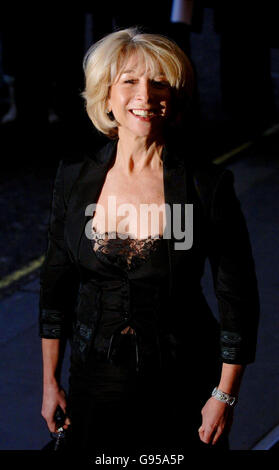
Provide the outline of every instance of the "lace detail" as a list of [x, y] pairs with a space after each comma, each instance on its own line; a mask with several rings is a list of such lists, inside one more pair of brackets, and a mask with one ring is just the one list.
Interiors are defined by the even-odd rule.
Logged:
[[[125, 270], [134, 270], [149, 258], [150, 254], [156, 250], [159, 244], [158, 242], [163, 239], [163, 235], [150, 236], [143, 239], [134, 239], [126, 236], [126, 238], [120, 238], [127, 234], [121, 234], [118, 232], [106, 232], [102, 235], [94, 230], [92, 232], [94, 237], [93, 242], [93, 248], [97, 256], [102, 260], [116, 265]], [[109, 236], [113, 234], [113, 238]]]

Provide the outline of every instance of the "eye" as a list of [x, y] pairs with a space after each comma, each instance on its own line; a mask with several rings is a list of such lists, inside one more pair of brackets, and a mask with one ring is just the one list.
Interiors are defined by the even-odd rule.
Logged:
[[169, 82], [161, 80], [152, 80], [151, 82], [153, 87], [154, 86], [156, 88], [161, 88], [159, 89], [165, 88], [169, 88]]
[[124, 83], [133, 84], [137, 81], [133, 79], [127, 79], [129, 80], [125, 80]]

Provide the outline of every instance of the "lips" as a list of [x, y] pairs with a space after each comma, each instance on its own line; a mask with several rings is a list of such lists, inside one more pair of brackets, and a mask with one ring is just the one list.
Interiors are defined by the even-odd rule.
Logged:
[[153, 110], [135, 109], [131, 109], [130, 112], [136, 116], [143, 117], [148, 118], [146, 117], [151, 117], [155, 115], [155, 112]]
[[154, 118], [163, 118], [165, 115], [163, 109], [154, 109], [156, 108], [150, 109], [140, 109], [135, 108], [129, 110], [129, 111], [132, 115], [138, 119], [145, 121], [148, 121]]

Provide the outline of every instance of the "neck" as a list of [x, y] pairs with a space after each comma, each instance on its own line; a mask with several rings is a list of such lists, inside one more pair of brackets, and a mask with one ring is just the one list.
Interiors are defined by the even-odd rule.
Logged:
[[129, 175], [138, 174], [147, 169], [154, 171], [159, 170], [162, 166], [162, 161], [161, 156], [163, 148], [164, 142], [162, 139], [152, 139], [143, 137], [127, 136], [123, 137], [120, 131], [119, 136], [119, 140], [117, 146], [117, 150], [115, 163], [114, 167]]

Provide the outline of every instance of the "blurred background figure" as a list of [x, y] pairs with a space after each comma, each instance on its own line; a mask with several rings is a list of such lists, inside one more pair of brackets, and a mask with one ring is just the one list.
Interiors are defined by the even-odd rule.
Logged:
[[186, 54], [190, 55], [190, 30], [192, 23], [193, 14], [194, 0], [173, 0], [170, 21], [171, 21], [170, 28], [170, 32], [180, 46]]

